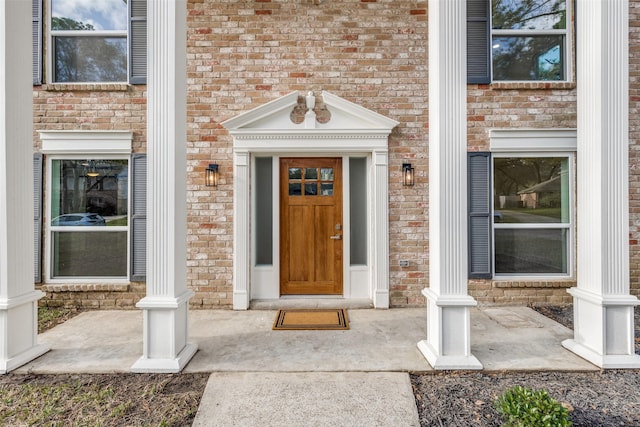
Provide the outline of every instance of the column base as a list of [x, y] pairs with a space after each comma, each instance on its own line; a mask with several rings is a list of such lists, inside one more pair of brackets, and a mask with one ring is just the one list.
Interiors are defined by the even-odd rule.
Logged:
[[374, 301], [373, 299], [374, 308], [379, 309], [388, 309], [390, 304], [389, 303], [389, 294], [388, 290], [377, 290], [376, 292], [375, 290]]
[[635, 354], [634, 324], [634, 306], [640, 305], [640, 301], [635, 297], [630, 295], [608, 296], [599, 295], [580, 288], [572, 288], [567, 291], [573, 296], [574, 304], [574, 338], [563, 341], [562, 345], [579, 356], [601, 368], [607, 369], [640, 368], [640, 356]]
[[418, 342], [418, 348], [431, 366], [436, 370], [479, 370], [483, 369], [483, 366], [477, 358], [471, 354], [465, 356], [463, 355], [454, 355], [450, 356], [437, 354], [437, 352], [426, 339], [422, 341]]
[[248, 291], [233, 291], [233, 310], [245, 310], [249, 309], [250, 305], [250, 299]]
[[0, 360], [0, 374], [6, 374], [26, 364], [48, 352], [50, 348], [44, 345], [38, 344], [19, 354], [11, 358], [4, 360]]
[[178, 297], [144, 297], [136, 306], [144, 310], [143, 317], [144, 321], [143, 334], [143, 356], [132, 366], [131, 371], [135, 373], [179, 373], [191, 359], [198, 349], [196, 344], [187, 343], [188, 333], [188, 301], [194, 295], [194, 291], [188, 290]]
[[38, 312], [37, 301], [45, 295], [40, 291], [32, 291], [18, 297], [0, 300], [0, 346], [0, 374], [5, 374], [25, 364], [49, 351], [48, 347], [37, 344], [37, 320]]
[[640, 368], [640, 355], [602, 355], [579, 343], [572, 339], [567, 339], [562, 342], [563, 347], [571, 351], [577, 355], [599, 367], [605, 369], [636, 369]]
[[192, 343], [188, 343], [179, 354], [174, 358], [149, 358], [142, 356], [131, 368], [131, 372], [136, 373], [180, 373], [198, 350], [198, 346]]
[[477, 305], [476, 301], [468, 295], [455, 295], [441, 296], [427, 288], [421, 292], [427, 299], [427, 339], [419, 342], [418, 347], [431, 366], [437, 370], [478, 370], [484, 368], [479, 360], [470, 353], [470, 307]]

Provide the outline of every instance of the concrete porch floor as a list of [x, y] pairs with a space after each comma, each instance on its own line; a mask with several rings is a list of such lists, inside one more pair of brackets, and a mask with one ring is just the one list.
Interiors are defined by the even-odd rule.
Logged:
[[[408, 372], [432, 370], [416, 345], [426, 337], [426, 312], [424, 308], [379, 310], [367, 308], [368, 304], [354, 303], [349, 308], [350, 331], [275, 331], [271, 329], [277, 311], [267, 302], [250, 311], [210, 310], [190, 310], [190, 342], [197, 343], [199, 349], [183, 372], [210, 372], [211, 376], [203, 393], [193, 426], [332, 426], [374, 425], [379, 426], [420, 426], [419, 417]], [[598, 368], [563, 348], [560, 343], [573, 335], [569, 329], [526, 307], [489, 307], [471, 309], [471, 350], [487, 370], [598, 370]], [[127, 372], [142, 353], [142, 311], [98, 311], [86, 312], [40, 335], [39, 342], [50, 347], [51, 351], [14, 372], [21, 373], [110, 373]], [[331, 306], [332, 302], [319, 300], [311, 304], [315, 307]], [[296, 301], [288, 301], [282, 306], [295, 307]]]
[[[416, 346], [418, 342], [426, 338], [426, 311], [422, 308], [381, 310], [367, 309], [348, 309], [350, 331], [275, 331], [271, 329], [276, 311], [271, 309], [242, 311], [220, 310], [190, 310], [190, 342], [196, 343], [199, 349], [184, 371], [189, 372], [393, 372], [428, 371], [432, 369]], [[563, 348], [560, 343], [573, 335], [569, 329], [526, 307], [486, 307], [471, 309], [471, 350], [487, 371], [518, 370], [599, 370], [595, 366]], [[15, 371], [25, 373], [100, 373], [127, 372], [142, 353], [142, 312], [138, 310], [124, 311], [96, 311], [86, 312], [40, 335], [39, 342], [50, 347], [51, 351]]]

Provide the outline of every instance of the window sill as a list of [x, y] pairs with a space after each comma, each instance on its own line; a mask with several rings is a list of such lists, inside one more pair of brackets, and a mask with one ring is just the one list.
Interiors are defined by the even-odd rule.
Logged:
[[71, 284], [68, 283], [64, 284], [43, 284], [40, 289], [45, 292], [53, 293], [62, 292], [94, 292], [98, 291], [115, 292], [127, 292], [129, 289], [129, 283], [112, 283], [108, 284], [92, 283], [83, 283]]
[[539, 81], [533, 81], [531, 82], [494, 82], [488, 85], [479, 85], [495, 90], [516, 90], [520, 89], [537, 90], [557, 90], [576, 89], [576, 82], [561, 82]]
[[133, 85], [126, 83], [55, 83], [53, 84], [45, 84], [38, 86], [41, 90], [54, 92], [57, 91], [88, 91], [92, 92], [109, 91], [129, 91]]

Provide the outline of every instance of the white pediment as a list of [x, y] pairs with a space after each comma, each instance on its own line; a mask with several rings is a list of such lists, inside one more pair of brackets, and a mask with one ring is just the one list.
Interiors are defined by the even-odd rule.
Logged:
[[225, 121], [221, 124], [233, 135], [237, 136], [278, 135], [331, 134], [355, 134], [364, 135], [368, 134], [389, 135], [398, 122], [332, 94], [324, 91], [321, 96], [322, 101], [329, 114], [328, 120], [317, 121], [314, 110], [308, 110], [304, 120], [296, 124], [291, 117], [293, 111], [299, 104], [300, 93], [293, 92]]

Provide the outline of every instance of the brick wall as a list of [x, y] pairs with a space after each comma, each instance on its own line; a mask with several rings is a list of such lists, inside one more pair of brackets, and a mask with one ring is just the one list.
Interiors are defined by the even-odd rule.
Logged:
[[[188, 2], [189, 20], [189, 136], [188, 141], [190, 180], [188, 196], [189, 210], [189, 276], [196, 293], [193, 303], [205, 307], [220, 304], [231, 305], [232, 259], [232, 139], [218, 123], [293, 91], [328, 91], [400, 122], [390, 138], [390, 250], [391, 302], [393, 306], [422, 304], [421, 290], [428, 280], [427, 239], [427, 84], [427, 25], [426, 2], [388, 1], [224, 1], [205, 0]], [[220, 165], [221, 185], [212, 191], [202, 185], [203, 170], [212, 160]], [[402, 159], [410, 159], [417, 171], [416, 186], [404, 189], [399, 182]], [[411, 262], [408, 268], [398, 267], [401, 259]]]
[[[428, 285], [428, 145], [427, 1], [411, 2], [400, 0], [243, 0], [188, 0], [188, 195], [188, 281], [197, 294], [190, 302], [195, 307], [230, 307], [232, 302], [233, 222], [232, 139], [219, 123], [295, 90], [302, 92], [326, 90], [400, 122], [389, 139], [390, 288], [392, 306], [424, 306], [421, 290]], [[145, 87], [121, 85], [49, 85], [34, 90], [35, 129], [134, 130], [134, 151], [145, 151]], [[576, 92], [572, 84], [469, 85], [469, 150], [488, 150], [490, 128], [564, 128], [576, 126]], [[481, 304], [570, 302], [566, 290], [573, 282], [521, 282], [471, 281], [468, 290]], [[43, 303], [103, 307], [131, 307], [144, 293], [144, 284], [133, 284], [126, 289], [98, 288], [82, 294], [63, 287], [52, 289]], [[638, 148], [632, 143], [630, 152], [631, 254], [632, 292], [638, 295], [640, 275], [640, 189]], [[631, 106], [631, 142], [639, 140], [638, 103], [640, 99], [638, 22], [639, 1], [631, 2]], [[220, 164], [220, 185], [213, 190], [203, 185], [204, 170], [209, 163]], [[415, 187], [401, 187], [401, 164], [408, 158], [416, 169]], [[400, 267], [400, 259], [409, 261], [409, 267]]]

